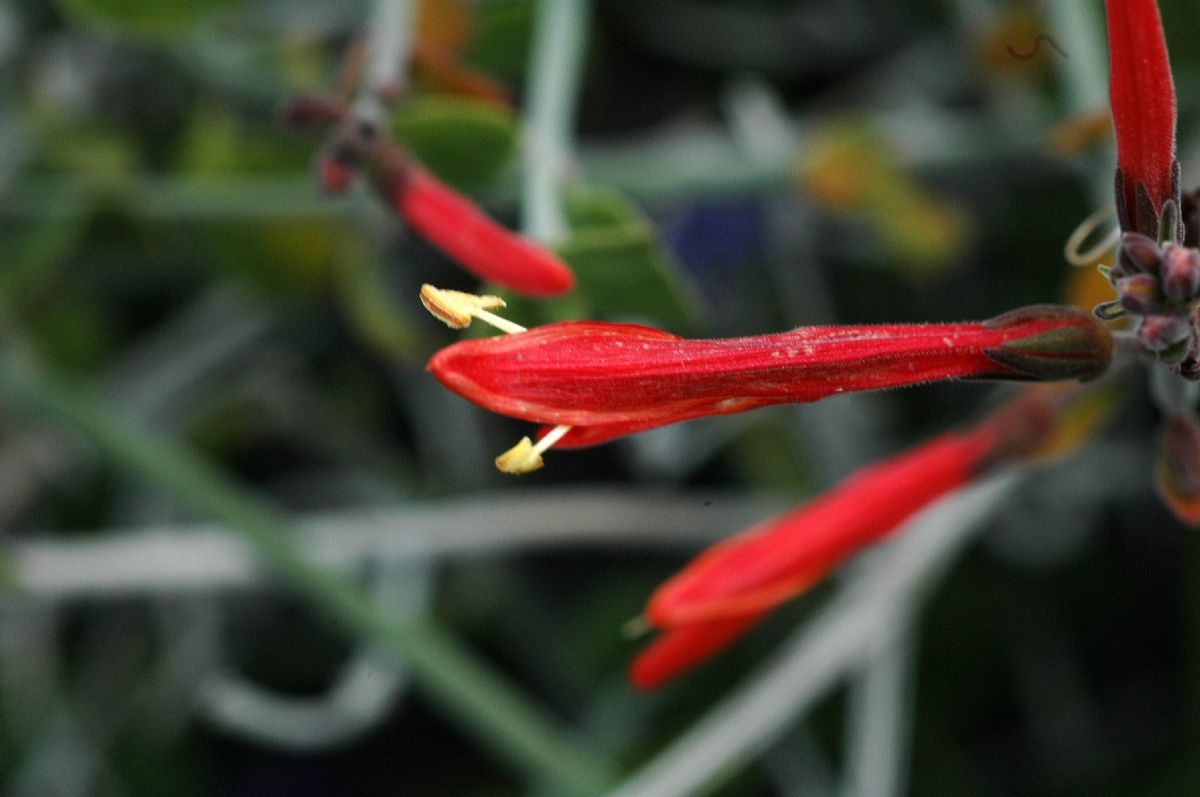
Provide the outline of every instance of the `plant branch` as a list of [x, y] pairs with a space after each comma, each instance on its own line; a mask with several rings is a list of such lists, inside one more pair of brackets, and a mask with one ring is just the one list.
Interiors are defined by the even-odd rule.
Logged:
[[[295, 522], [295, 543], [322, 566], [350, 573], [381, 557], [397, 560], [420, 560], [498, 552], [545, 545], [636, 545], [645, 547], [698, 548], [783, 509], [777, 502], [722, 493], [697, 493], [681, 495], [607, 489], [540, 491], [522, 495], [503, 494], [441, 502], [383, 505], [303, 518]], [[266, 575], [248, 544], [220, 525], [185, 525], [116, 531], [64, 540], [34, 536], [9, 545], [16, 589], [22, 594], [49, 600], [120, 598], [135, 595], [201, 593], [258, 586]]]
[[905, 786], [909, 741], [913, 720], [910, 694], [916, 644], [916, 633], [911, 619], [893, 630], [891, 642], [876, 653], [855, 677], [850, 694], [850, 735], [845, 794], [884, 797], [908, 793]]
[[574, 158], [573, 129], [586, 43], [585, 39], [590, 12], [590, 0], [540, 0], [535, 4], [537, 13], [528, 87], [529, 102], [525, 127], [525, 169], [522, 190], [524, 232], [532, 238], [545, 243], [555, 243], [565, 236], [567, 229], [561, 194], [563, 182]]
[[368, 40], [368, 52], [363, 97], [376, 102], [392, 100], [404, 91], [411, 46], [414, 10], [412, 0], [374, 0]]

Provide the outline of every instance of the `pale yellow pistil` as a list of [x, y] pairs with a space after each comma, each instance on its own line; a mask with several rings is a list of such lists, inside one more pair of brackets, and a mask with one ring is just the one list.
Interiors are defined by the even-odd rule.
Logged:
[[[420, 299], [426, 309], [449, 326], [456, 329], [462, 329], [469, 326], [474, 317], [508, 334], [525, 332], [526, 328], [494, 314], [490, 310], [505, 307], [505, 302], [498, 296], [478, 295], [457, 291], [440, 289], [425, 283], [420, 290]], [[527, 437], [495, 459], [496, 467], [503, 472], [518, 475], [540, 469], [544, 464], [541, 455], [561, 439], [572, 427], [568, 425], [557, 425], [535, 444]]]

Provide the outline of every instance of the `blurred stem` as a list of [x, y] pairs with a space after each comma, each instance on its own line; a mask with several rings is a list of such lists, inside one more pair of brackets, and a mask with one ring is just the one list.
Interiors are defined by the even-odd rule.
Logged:
[[611, 779], [610, 767], [579, 747], [545, 715], [451, 635], [428, 621], [397, 623], [380, 612], [358, 587], [309, 560], [295, 545], [296, 532], [281, 513], [223, 475], [214, 465], [188, 450], [136, 428], [81, 389], [38, 372], [30, 362], [9, 352], [0, 357], [0, 395], [12, 404], [63, 423], [86, 436], [106, 457], [136, 476], [159, 487], [193, 510], [217, 519], [242, 536], [286, 583], [313, 602], [326, 616], [358, 635], [373, 640], [410, 667], [416, 685], [478, 740], [538, 781], [547, 782], [564, 794], [592, 794]]
[[916, 642], [915, 621], [903, 617], [893, 632], [894, 637], [873, 654], [852, 683], [850, 693], [850, 733], [846, 783], [843, 793], [849, 797], [864, 795], [887, 797], [906, 794], [907, 766], [910, 737], [913, 721], [911, 696]]
[[[1052, 59], [1060, 76], [1069, 114], [1083, 115], [1107, 108], [1107, 84], [1106, 31], [1099, 4], [1073, 3], [1062, 0], [1045, 0], [1043, 4], [1044, 12], [1062, 46], [1069, 57]], [[1114, 142], [1106, 144], [1108, 168], [1099, 170], [1087, 180], [1090, 194], [1095, 202], [1108, 207], [1112, 202], [1113, 181], [1112, 168], [1115, 163]]]
[[375, 102], [399, 95], [404, 90], [412, 36], [414, 11], [412, 0], [374, 0], [369, 37], [367, 73], [364, 88]]
[[[718, 540], [733, 528], [742, 528], [786, 508], [778, 502], [724, 492], [663, 493], [656, 490], [592, 488], [485, 494], [430, 502], [407, 502], [354, 508], [294, 520], [301, 547], [323, 566], [344, 573], [376, 568], [381, 560], [420, 561], [486, 554], [499, 555], [541, 546], [639, 547], [649, 550], [697, 549]], [[7, 550], [21, 597], [55, 601], [126, 599], [137, 596], [180, 596], [260, 588], [264, 580], [253, 551], [218, 524], [174, 524], [149, 528], [118, 529], [67, 539], [40, 534], [12, 542]], [[0, 467], [0, 486], [6, 475]], [[6, 502], [0, 490], [0, 507]], [[704, 505], [703, 514], [692, 511]]]
[[585, 48], [585, 38], [589, 17], [589, 0], [539, 0], [536, 4], [536, 21], [528, 82], [529, 108], [525, 124], [525, 170], [522, 191], [524, 232], [539, 242], [554, 243], [566, 236], [567, 228], [561, 194], [564, 179], [573, 161], [573, 131]]
[[1046, 17], [1068, 57], [1058, 58], [1051, 61], [1058, 67], [1067, 101], [1072, 112], [1085, 112], [1107, 107], [1107, 61], [1104, 50], [1106, 39], [1105, 27], [1100, 16], [1100, 5], [1077, 4], [1060, 0], [1043, 0], [1042, 5]]
[[[754, 196], [787, 192], [794, 163], [792, 153], [773, 160], [749, 156], [723, 129], [713, 126], [697, 126], [638, 142], [580, 147], [577, 165], [586, 183], [618, 190], [643, 203], [672, 203], [702, 197]], [[355, 194], [333, 201], [315, 191], [310, 173], [285, 174], [269, 177], [231, 177], [208, 181], [153, 177], [143, 174], [128, 174], [112, 195], [94, 196], [95, 203], [118, 207], [139, 219], [184, 219], [369, 218], [377, 210], [370, 196]], [[1001, 134], [962, 115], [923, 110], [918, 114], [906, 112], [877, 112], [865, 116], [869, 123], [886, 131], [904, 131], [901, 165], [906, 169], [945, 170], [1025, 159], [1038, 155], [1029, 142]], [[72, 201], [87, 190], [75, 182], [47, 176], [20, 181], [1, 194], [5, 219], [58, 216], [63, 202]], [[477, 196], [488, 207], [508, 206], [516, 202], [533, 166], [504, 173]], [[1064, 168], [1051, 160], [1038, 164], [1044, 171]], [[805, 129], [801, 122], [797, 136], [803, 142]], [[952, 131], [952, 136], [933, 134], [937, 131]]]

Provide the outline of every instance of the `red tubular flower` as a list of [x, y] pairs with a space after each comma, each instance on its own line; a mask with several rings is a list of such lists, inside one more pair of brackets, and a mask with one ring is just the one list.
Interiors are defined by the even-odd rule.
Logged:
[[1179, 170], [1175, 155], [1176, 98], [1159, 11], [1155, 0], [1106, 0], [1110, 62], [1110, 98], [1118, 151], [1116, 186], [1118, 212], [1122, 229], [1157, 237], [1159, 216], [1167, 200], [1179, 201]]
[[1092, 377], [1107, 368], [1112, 343], [1108, 331], [1088, 314], [1066, 307], [1038, 306], [1017, 310], [981, 323], [802, 328], [779, 334], [723, 340], [688, 340], [644, 326], [587, 322], [557, 323], [506, 336], [460, 342], [438, 352], [427, 366], [448, 389], [494, 412], [539, 423], [574, 426], [563, 444], [587, 445], [658, 426], [704, 416], [727, 414], [779, 403], [814, 401], [836, 393], [870, 390], [958, 378], [1055, 380]]
[[408, 163], [397, 169], [385, 189], [396, 211], [420, 235], [472, 273], [529, 296], [551, 296], [569, 291], [574, 286], [574, 274], [554, 253], [502, 227], [468, 200], [415, 164]]
[[798, 510], [748, 530], [709, 549], [656, 591], [647, 605], [646, 617], [653, 626], [661, 627], [740, 616], [768, 609], [807, 589], [846, 556], [879, 538], [932, 500], [968, 482], [996, 445], [997, 435], [989, 426], [970, 432], [950, 432], [905, 453], [857, 472], [832, 490]]
[[711, 657], [745, 633], [769, 610], [807, 590], [859, 549], [882, 539], [931, 502], [961, 487], [993, 464], [1040, 451], [1059, 429], [1058, 411], [1066, 397], [1065, 391], [1031, 390], [968, 430], [944, 434], [927, 443], [859, 471], [822, 496], [797, 509], [745, 531], [708, 549], [657, 590], [648, 601], [645, 619], [664, 633], [636, 658], [629, 672], [632, 683], [650, 690]]
[[912, 450], [859, 471], [831, 491], [796, 510], [752, 528], [709, 549], [652, 594], [645, 615], [650, 624], [666, 631], [631, 665], [630, 678], [640, 688], [654, 688], [717, 653], [754, 625], [768, 610], [805, 591], [855, 551], [887, 534], [927, 504], [970, 481], [995, 448], [999, 437], [989, 425], [969, 433], [948, 433]]

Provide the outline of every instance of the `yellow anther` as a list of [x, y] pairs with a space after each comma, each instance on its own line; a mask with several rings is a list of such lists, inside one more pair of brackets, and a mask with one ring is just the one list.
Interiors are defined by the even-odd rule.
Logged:
[[529, 437], [523, 437], [516, 445], [496, 458], [495, 465], [500, 471], [515, 475], [525, 474], [542, 468], [544, 464], [541, 454], [535, 451], [533, 443]]
[[496, 458], [495, 463], [497, 468], [502, 472], [518, 475], [528, 473], [543, 467], [544, 463], [541, 455], [569, 432], [572, 427], [568, 425], [560, 425], [555, 427], [534, 445], [528, 436], [523, 438], [516, 445]]
[[440, 289], [425, 283], [421, 288], [420, 297], [422, 303], [428, 311], [452, 328], [461, 329], [469, 326], [473, 317], [483, 320], [508, 333], [526, 331], [523, 327], [492, 314], [489, 310], [505, 307], [505, 301], [497, 296], [472, 294], [453, 290]]

